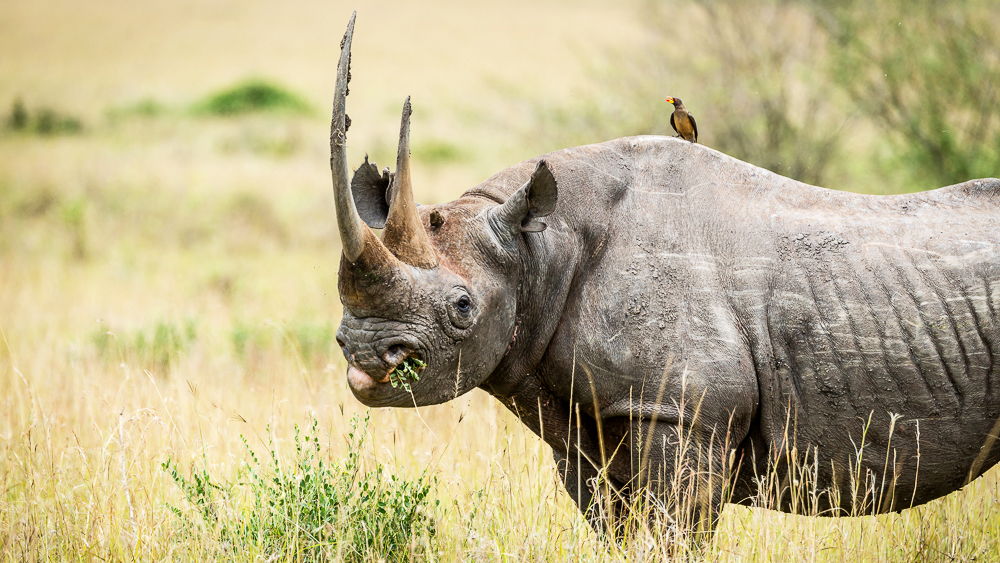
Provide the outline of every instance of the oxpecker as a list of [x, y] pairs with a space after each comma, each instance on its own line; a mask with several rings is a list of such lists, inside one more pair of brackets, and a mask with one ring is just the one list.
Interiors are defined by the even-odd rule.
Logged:
[[666, 101], [673, 104], [674, 110], [670, 118], [670, 124], [680, 137], [691, 142], [697, 143], [698, 132], [696, 122], [694, 116], [687, 111], [681, 99], [667, 96]]

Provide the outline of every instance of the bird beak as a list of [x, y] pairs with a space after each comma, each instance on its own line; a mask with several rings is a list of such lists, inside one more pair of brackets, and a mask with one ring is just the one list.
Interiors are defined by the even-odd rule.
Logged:
[[671, 103], [673, 102], [673, 98], [671, 97], [667, 97], [665, 101], [669, 103]]

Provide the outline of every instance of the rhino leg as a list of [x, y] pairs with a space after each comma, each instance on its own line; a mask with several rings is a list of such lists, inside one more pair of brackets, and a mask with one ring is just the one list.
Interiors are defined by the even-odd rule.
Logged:
[[722, 433], [712, 430], [662, 422], [636, 421], [631, 424], [628, 441], [631, 458], [628, 462], [633, 476], [630, 486], [630, 506], [644, 517], [652, 529], [672, 529], [709, 537], [715, 529], [727, 491], [731, 488], [731, 468], [727, 462], [732, 458], [730, 452], [733, 447], [716, 438]]
[[[569, 459], [564, 452], [553, 449], [553, 455], [560, 480], [567, 494], [572, 498], [591, 526], [597, 533], [621, 539], [628, 507], [621, 492], [626, 488], [618, 480], [608, 477], [602, 484], [597, 470], [586, 460]], [[599, 494], [602, 489], [610, 493], [605, 495]]]
[[588, 460], [600, 456], [596, 447], [588, 448], [586, 441], [580, 445], [589, 455], [576, 455], [576, 449], [553, 448], [553, 456], [564, 488], [597, 532], [618, 541], [647, 525], [652, 530], [683, 532], [704, 538], [710, 537], [718, 520], [723, 502], [732, 485], [730, 461], [732, 447], [716, 437], [727, 433], [674, 423], [614, 418], [602, 421], [606, 466], [601, 470]]

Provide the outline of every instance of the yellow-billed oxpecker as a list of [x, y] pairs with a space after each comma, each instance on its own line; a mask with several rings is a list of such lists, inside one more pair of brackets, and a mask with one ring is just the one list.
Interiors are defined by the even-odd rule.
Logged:
[[670, 118], [670, 124], [680, 137], [691, 142], [697, 143], [698, 132], [696, 122], [694, 117], [685, 107], [681, 99], [667, 96], [666, 101], [673, 104], [674, 110]]

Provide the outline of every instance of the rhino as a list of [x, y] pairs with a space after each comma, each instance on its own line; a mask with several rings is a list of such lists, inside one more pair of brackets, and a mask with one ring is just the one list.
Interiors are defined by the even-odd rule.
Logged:
[[[1000, 460], [1000, 326], [1000, 179], [983, 179], [908, 195], [876, 196], [824, 189], [783, 177], [698, 144], [663, 136], [637, 136], [561, 150], [508, 167], [447, 204], [415, 205], [409, 167], [409, 98], [404, 105], [395, 171], [380, 170], [366, 159], [348, 182], [345, 111], [354, 16], [342, 41], [333, 106], [330, 159], [338, 225], [343, 247], [337, 282], [344, 315], [335, 337], [347, 361], [347, 382], [356, 399], [370, 407], [410, 407], [443, 403], [479, 387], [494, 397], [551, 447], [563, 487], [596, 529], [615, 533], [642, 502], [692, 529], [710, 529], [725, 503], [752, 504], [778, 510], [832, 516], [886, 513], [926, 503], [965, 486]], [[419, 378], [398, 387], [392, 373], [409, 360], [420, 360]]]

